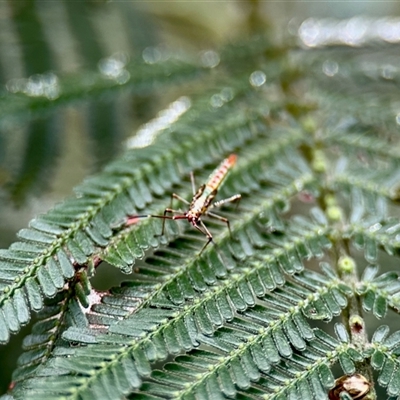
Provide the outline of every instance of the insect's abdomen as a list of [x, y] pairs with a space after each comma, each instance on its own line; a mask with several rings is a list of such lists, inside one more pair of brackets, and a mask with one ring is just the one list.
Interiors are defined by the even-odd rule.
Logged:
[[231, 154], [229, 157], [222, 161], [222, 162], [213, 172], [210, 176], [207, 183], [206, 182], [206, 187], [207, 191], [212, 191], [217, 190], [223, 181], [227, 174], [229, 170], [236, 162], [237, 157], [235, 154]]

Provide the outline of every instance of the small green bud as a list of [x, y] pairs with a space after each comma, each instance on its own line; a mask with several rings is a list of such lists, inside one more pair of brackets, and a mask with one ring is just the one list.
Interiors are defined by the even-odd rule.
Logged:
[[339, 270], [347, 274], [349, 274], [353, 272], [355, 270], [356, 264], [353, 258], [352, 258], [348, 256], [343, 256], [342, 258], [341, 256], [338, 262], [338, 266]]
[[302, 127], [306, 132], [313, 133], [316, 131], [317, 127], [317, 125], [315, 119], [309, 116], [308, 116], [301, 121]]
[[320, 150], [315, 150], [314, 154], [314, 158], [312, 163], [312, 167], [315, 172], [320, 173], [326, 172], [327, 168], [327, 164], [326, 159], [324, 153]]
[[334, 222], [342, 220], [343, 216], [342, 210], [340, 207], [336, 206], [328, 206], [326, 213], [330, 221], [334, 221]]
[[337, 204], [335, 196], [331, 194], [327, 194], [324, 198], [324, 200], [327, 206], [333, 206]]

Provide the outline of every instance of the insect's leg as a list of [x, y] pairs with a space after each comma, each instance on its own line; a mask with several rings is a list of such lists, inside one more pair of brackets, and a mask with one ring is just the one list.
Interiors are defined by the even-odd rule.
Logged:
[[[182, 215], [182, 211], [177, 211], [172, 209], [173, 201], [174, 198], [188, 205], [190, 204], [188, 201], [177, 194], [176, 193], [172, 193], [171, 195], [170, 202], [170, 206], [164, 210], [164, 217], [165, 217], [167, 213], [181, 213]], [[164, 235], [165, 227], [165, 219], [174, 219], [172, 218], [165, 218], [163, 222], [161, 236]]]
[[[212, 204], [209, 208], [214, 208], [219, 207], [226, 203], [231, 202], [237, 201], [236, 209], [241, 199], [241, 194], [237, 194], [225, 199], [216, 202]], [[226, 223], [230, 234], [231, 238], [233, 237], [232, 234], [229, 220], [226, 218], [213, 213], [209, 211], [208, 210], [205, 214], [211, 217], [219, 220]]]
[[[181, 217], [185, 217], [184, 216], [182, 213], [182, 211], [176, 210], [174, 210], [170, 208], [166, 208], [164, 211], [164, 212], [163, 216], [160, 216], [158, 217], [163, 218], [162, 230], [160, 235], [158, 236], [162, 236], [164, 235], [165, 227], [165, 223], [166, 219], [177, 219], [173, 216], [168, 216], [165, 214], [170, 213], [177, 214], [181, 214]], [[155, 217], [157, 217], [156, 215]]]
[[200, 220], [201, 227], [197, 225], [194, 225], [195, 228], [206, 236], [207, 236], [208, 240], [207, 241], [202, 248], [199, 254], [199, 256], [201, 255], [204, 250], [213, 239], [212, 235], [203, 222]]
[[196, 187], [194, 178], [194, 174], [192, 170], [190, 173], [191, 182], [192, 186], [192, 191], [194, 196], [196, 193]]
[[[126, 225], [131, 225], [137, 222], [138, 219], [142, 218], [151, 217], [169, 219], [173, 219], [173, 217], [167, 217], [166, 215], [168, 212], [173, 213], [180, 213], [183, 215], [182, 211], [173, 210], [172, 207], [172, 203], [174, 198], [190, 206], [190, 202], [175, 193], [171, 194], [170, 202], [170, 206], [164, 210], [164, 212], [163, 216], [157, 215], [152, 215], [148, 214], [144, 215], [135, 215], [129, 216]], [[164, 226], [165, 222], [164, 220], [163, 225], [162, 232], [164, 232]]]
[[237, 194], [227, 198], [216, 202], [212, 204], [211, 204], [209, 208], [214, 208], [219, 207], [226, 203], [231, 202], [237, 201], [236, 208], [237, 209], [241, 199], [241, 194]]
[[231, 238], [233, 237], [232, 234], [229, 220], [227, 218], [223, 217], [211, 212], [206, 212], [205, 215], [209, 216], [209, 217], [217, 219], [227, 224], [227, 225]]
[[174, 198], [181, 201], [182, 202], [188, 205], [190, 205], [190, 202], [183, 198], [177, 194], [176, 193], [172, 193], [171, 198], [170, 208], [172, 208], [172, 202], [173, 198]]
[[[188, 201], [177, 194], [176, 193], [172, 193], [170, 199], [170, 204], [168, 209], [171, 209], [172, 211], [173, 201], [174, 198], [188, 205], [190, 205], [190, 201], [189, 203]], [[165, 211], [164, 214], [165, 216]]]

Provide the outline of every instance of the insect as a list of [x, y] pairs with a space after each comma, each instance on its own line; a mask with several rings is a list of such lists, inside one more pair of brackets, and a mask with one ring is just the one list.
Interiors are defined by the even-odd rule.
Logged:
[[[237, 158], [236, 154], [231, 154], [212, 172], [205, 184], [201, 185], [196, 192], [193, 172], [191, 175], [191, 181], [193, 193], [193, 198], [190, 202], [173, 192], [171, 196], [170, 207], [165, 209], [163, 215], [139, 215], [128, 217], [127, 225], [135, 224], [138, 218], [153, 217], [158, 218], [162, 218], [163, 222], [161, 235], [163, 235], [165, 230], [165, 220], [168, 219], [174, 220], [187, 219], [192, 226], [207, 237], [207, 241], [204, 245], [199, 254], [199, 256], [213, 239], [212, 235], [202, 220], [202, 216], [207, 216], [221, 221], [227, 224], [230, 234], [231, 232], [229, 220], [210, 211], [212, 209], [217, 208], [226, 203], [235, 201], [239, 202], [241, 198], [241, 194], [236, 194], [228, 198], [214, 202], [214, 201], [219, 189], [231, 168], [235, 165]], [[187, 211], [176, 210], [172, 208], [173, 203], [173, 199], [179, 200], [188, 206]], [[176, 214], [171, 216], [167, 214]]]
[[335, 380], [335, 385], [329, 392], [329, 400], [340, 400], [341, 396], [339, 395], [344, 392], [348, 393], [352, 399], [357, 400], [362, 400], [370, 391], [371, 387], [371, 383], [362, 375], [357, 373], [350, 376], [345, 375]]

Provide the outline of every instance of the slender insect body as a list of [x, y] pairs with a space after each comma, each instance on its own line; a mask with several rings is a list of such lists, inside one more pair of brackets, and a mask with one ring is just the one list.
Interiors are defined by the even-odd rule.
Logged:
[[[229, 170], [233, 167], [236, 162], [237, 156], [232, 154], [222, 162], [211, 174], [208, 179], [207, 183], [203, 184], [193, 195], [192, 201], [190, 203], [185, 199], [174, 193], [171, 196], [171, 207], [164, 210], [164, 215], [142, 215], [130, 217], [126, 224], [129, 225], [136, 222], [138, 218], [149, 217], [163, 218], [162, 236], [164, 233], [166, 219], [174, 219], [172, 220], [186, 219], [198, 230], [206, 236], [208, 240], [203, 247], [200, 254], [213, 239], [212, 235], [204, 224], [201, 218], [204, 215], [217, 219], [226, 223], [230, 232], [230, 227], [229, 220], [209, 211], [210, 208], [218, 207], [228, 202], [239, 201], [242, 195], [237, 194], [227, 199], [222, 200], [212, 203], [217, 194], [219, 188], [228, 174]], [[172, 209], [172, 202], [174, 198], [188, 205], [188, 210], [184, 212]], [[191, 176], [193, 191], [195, 191], [193, 173]], [[168, 216], [168, 213], [177, 215]]]
[[229, 171], [233, 166], [236, 162], [237, 156], [234, 154], [232, 154], [219, 165], [210, 175], [206, 184], [201, 186], [197, 193], [195, 194], [187, 212], [188, 220], [193, 223], [195, 219], [200, 219], [201, 215], [205, 214], [210, 206], [213, 200], [217, 194], [218, 190]]
[[205, 193], [207, 192], [207, 186], [204, 191], [200, 197], [196, 199], [190, 204], [189, 209], [185, 214], [186, 214], [188, 221], [195, 225], [200, 221], [201, 216], [206, 214], [209, 207], [214, 198], [218, 191], [215, 190], [209, 194]]
[[215, 190], [218, 190], [219, 187], [222, 183], [227, 174], [236, 162], [237, 157], [235, 154], [231, 154], [228, 158], [223, 161], [218, 168], [214, 170], [212, 174], [210, 176], [206, 185], [206, 189], [210, 189], [210, 192], [204, 194], [209, 194]]

